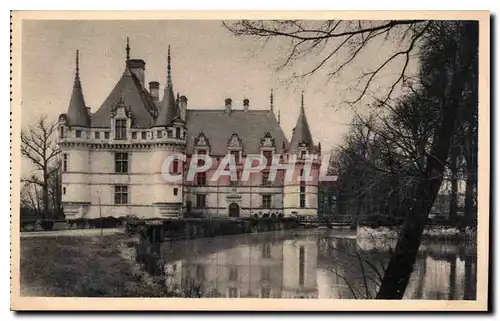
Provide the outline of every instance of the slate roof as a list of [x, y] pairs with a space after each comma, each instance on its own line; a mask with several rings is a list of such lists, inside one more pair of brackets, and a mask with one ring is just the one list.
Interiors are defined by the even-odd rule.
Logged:
[[170, 125], [173, 119], [179, 116], [179, 111], [177, 103], [175, 99], [172, 87], [169, 86], [165, 88], [163, 98], [160, 104], [160, 111], [158, 116], [155, 121], [154, 126], [166, 126]]
[[276, 151], [280, 152], [284, 142], [287, 149], [288, 142], [273, 112], [269, 110], [233, 110], [229, 113], [222, 109], [212, 110], [207, 109], [189, 110], [188, 108], [186, 117], [187, 135], [187, 154], [192, 154], [195, 140], [202, 131], [208, 139], [210, 144], [210, 151], [212, 155], [223, 155], [227, 153], [227, 145], [234, 132], [243, 140], [243, 154], [256, 154], [260, 153], [260, 141], [268, 131], [275, 140]]
[[137, 77], [127, 69], [99, 109], [92, 115], [91, 122], [91, 127], [104, 128], [110, 128], [110, 118], [112, 110], [119, 100], [122, 98], [125, 105], [131, 107], [132, 119], [132, 128], [150, 128], [154, 122], [154, 117], [153, 115], [156, 110], [156, 107], [150, 95], [142, 85]]
[[312, 151], [316, 151], [316, 147], [314, 145], [310, 129], [307, 120], [304, 109], [301, 108], [300, 114], [293, 132], [293, 134], [290, 142], [289, 151], [293, 152], [297, 151], [298, 146], [300, 142], [304, 142], [309, 145]]
[[86, 107], [81, 86], [79, 78], [75, 78], [75, 80], [69, 105], [67, 115], [66, 113], [67, 122], [69, 126], [74, 126], [89, 127], [90, 123], [90, 118], [88, 113]]
[[84, 98], [79, 75], [79, 52], [77, 49], [76, 54], [75, 76], [74, 81], [73, 88], [66, 116], [67, 122], [69, 126], [74, 126], [89, 127], [90, 123], [90, 117], [85, 104]]

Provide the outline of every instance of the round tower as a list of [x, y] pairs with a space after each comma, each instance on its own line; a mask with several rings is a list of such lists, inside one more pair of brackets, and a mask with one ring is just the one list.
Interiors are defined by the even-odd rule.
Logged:
[[87, 139], [89, 138], [90, 116], [89, 110], [85, 104], [80, 78], [79, 69], [79, 53], [77, 50], [76, 57], [75, 79], [67, 113], [60, 115], [58, 123], [58, 140], [61, 150], [60, 158], [61, 162], [62, 180], [62, 203], [64, 214], [68, 219], [85, 217], [90, 205], [89, 185], [90, 158], [89, 149], [87, 145]]
[[[179, 105], [179, 99], [176, 100], [174, 96], [171, 72], [171, 66], [170, 45], [168, 49], [167, 66], [167, 80], [164, 92], [163, 98], [160, 104], [160, 111], [151, 129], [151, 138], [155, 144], [152, 153], [153, 173], [154, 195], [153, 203], [154, 209], [154, 216], [159, 218], [172, 217], [179, 217], [182, 213], [183, 193], [184, 162], [181, 155], [185, 155], [186, 138], [186, 132], [185, 121], [181, 116]], [[176, 176], [180, 178], [174, 181], [167, 180], [165, 176]]]
[[288, 181], [285, 178], [283, 195], [284, 213], [285, 216], [293, 216], [295, 215], [312, 217], [317, 215], [318, 207], [318, 180], [321, 163], [320, 156], [320, 150], [314, 144], [305, 113], [304, 106], [304, 97], [302, 92], [300, 112], [296, 125], [294, 129], [291, 141], [287, 151], [287, 160], [290, 164], [294, 164], [294, 169], [292, 179]]

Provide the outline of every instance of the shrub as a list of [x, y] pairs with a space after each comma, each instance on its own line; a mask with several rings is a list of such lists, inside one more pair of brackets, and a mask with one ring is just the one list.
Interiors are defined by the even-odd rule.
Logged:
[[45, 231], [53, 230], [54, 222], [55, 221], [49, 220], [44, 220], [40, 222], [40, 224], [41, 228]]

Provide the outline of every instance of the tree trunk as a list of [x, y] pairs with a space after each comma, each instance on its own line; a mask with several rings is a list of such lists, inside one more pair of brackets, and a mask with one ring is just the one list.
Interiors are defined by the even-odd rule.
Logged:
[[470, 73], [470, 68], [478, 50], [478, 23], [471, 21], [465, 21], [461, 29], [458, 44], [458, 50], [454, 57], [457, 61], [452, 66], [450, 86], [449, 91], [445, 97], [441, 112], [441, 121], [435, 133], [430, 155], [426, 156], [426, 166], [424, 172], [420, 174], [413, 203], [409, 209], [395, 249], [387, 268], [376, 299], [402, 299], [411, 275], [421, 241], [421, 237], [431, 209], [442, 182], [442, 178], [445, 163], [448, 158], [451, 141], [454, 133], [456, 120], [458, 115], [459, 104], [466, 81]]
[[476, 184], [477, 166], [474, 155], [476, 155], [475, 145], [473, 147], [473, 142], [475, 138], [473, 137], [474, 133], [471, 127], [468, 132], [469, 148], [466, 159], [466, 172], [467, 170], [466, 187], [465, 195], [464, 214], [465, 222], [467, 226], [475, 226], [477, 223], [477, 214], [475, 210], [474, 201], [474, 191]]
[[457, 165], [458, 151], [456, 145], [451, 148], [450, 164], [451, 178], [451, 194], [449, 206], [449, 218], [453, 220], [457, 218], [457, 210], [458, 206], [457, 195], [458, 194]]
[[44, 183], [42, 188], [43, 198], [43, 203], [44, 209], [43, 211], [44, 215], [43, 219], [48, 219], [50, 211], [49, 188], [48, 176], [46, 170], [44, 170], [43, 177], [43, 181]]

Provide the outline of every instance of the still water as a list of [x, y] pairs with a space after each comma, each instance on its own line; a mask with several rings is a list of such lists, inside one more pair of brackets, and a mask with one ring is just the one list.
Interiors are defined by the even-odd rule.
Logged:
[[[185, 290], [190, 287], [195, 287], [199, 297], [255, 298], [311, 298], [356, 299], [374, 298], [389, 257], [388, 245], [368, 240], [358, 240], [353, 232], [329, 230], [299, 230], [297, 231], [279, 231], [190, 240], [170, 241], [154, 246], [141, 244], [157, 257], [156, 262], [165, 285], [172, 288]], [[424, 242], [421, 247], [415, 268], [405, 293], [406, 299], [431, 299], [452, 300], [475, 299], [476, 283], [476, 249], [474, 244], [460, 244], [441, 241]]]

